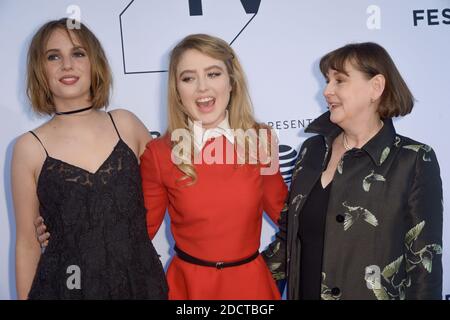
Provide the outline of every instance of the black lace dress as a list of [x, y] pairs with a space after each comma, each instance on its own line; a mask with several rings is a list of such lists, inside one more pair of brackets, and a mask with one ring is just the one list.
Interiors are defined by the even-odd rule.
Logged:
[[52, 157], [47, 154], [38, 180], [37, 193], [40, 204], [40, 212], [51, 235], [48, 246], [40, 259], [28, 299], [166, 299], [168, 291], [163, 268], [146, 230], [146, 211], [144, 204], [139, 166], [135, 154], [121, 138], [114, 124], [120, 139], [109, 156], [95, 173], [90, 172]]

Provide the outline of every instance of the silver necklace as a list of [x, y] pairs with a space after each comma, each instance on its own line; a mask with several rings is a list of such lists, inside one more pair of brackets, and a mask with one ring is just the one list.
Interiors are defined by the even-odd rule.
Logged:
[[345, 134], [343, 131], [343, 145], [346, 151], [348, 151], [352, 149], [348, 144], [348, 142]]
[[[348, 151], [352, 149], [349, 145], [347, 139], [346, 134], [345, 136], [345, 132], [343, 132], [343, 145], [346, 151]], [[380, 119], [380, 122], [381, 126], [379, 130], [384, 126], [384, 122]]]

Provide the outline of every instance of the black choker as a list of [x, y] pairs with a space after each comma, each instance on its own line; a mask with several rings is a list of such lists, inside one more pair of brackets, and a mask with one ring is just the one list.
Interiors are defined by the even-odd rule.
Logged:
[[89, 106], [89, 107], [84, 108], [71, 111], [63, 112], [55, 112], [56, 115], [66, 115], [78, 113], [89, 110], [93, 108], [93, 106]]

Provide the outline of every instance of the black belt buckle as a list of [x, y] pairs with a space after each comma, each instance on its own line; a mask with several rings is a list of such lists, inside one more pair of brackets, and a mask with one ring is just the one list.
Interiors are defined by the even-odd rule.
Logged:
[[224, 262], [222, 261], [218, 262], [217, 261], [215, 267], [220, 270], [224, 268]]

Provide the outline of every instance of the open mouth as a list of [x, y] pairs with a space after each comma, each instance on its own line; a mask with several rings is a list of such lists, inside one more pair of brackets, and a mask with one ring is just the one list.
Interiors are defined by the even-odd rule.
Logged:
[[328, 103], [328, 107], [330, 111], [340, 106], [340, 104], [336, 103]]
[[65, 76], [59, 79], [60, 82], [66, 85], [72, 85], [76, 83], [79, 79], [79, 77], [70, 75], [66, 76]]
[[208, 112], [212, 111], [215, 104], [216, 99], [214, 97], [208, 96], [210, 97], [206, 97], [200, 98], [195, 101], [197, 106], [201, 112]]

